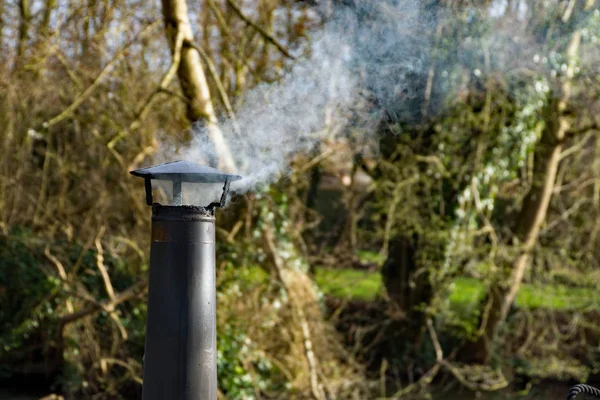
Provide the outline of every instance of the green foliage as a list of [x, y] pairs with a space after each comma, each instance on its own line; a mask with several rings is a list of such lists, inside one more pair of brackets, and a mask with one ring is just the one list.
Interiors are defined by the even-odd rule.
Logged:
[[273, 383], [274, 367], [267, 358], [263, 357], [251, 340], [239, 329], [228, 324], [219, 328], [217, 357], [218, 379], [219, 388], [229, 399], [240, 400], [247, 400], [255, 398], [256, 391], [270, 391], [278, 389], [277, 385]]
[[34, 331], [39, 328], [41, 322], [51, 317], [56, 309], [57, 300], [55, 295], [59, 286], [59, 281], [55, 276], [45, 273], [41, 267], [41, 259], [44, 244], [38, 240], [27, 229], [15, 229], [6, 236], [0, 234], [0, 300], [0, 354], [10, 351], [23, 345]]
[[316, 268], [316, 281], [319, 287], [324, 293], [332, 295], [339, 298], [351, 298], [363, 300], [372, 300], [379, 296], [383, 288], [381, 274], [377, 272], [349, 269], [340, 269]]
[[477, 280], [459, 277], [454, 279], [448, 287], [448, 294], [442, 308], [441, 317], [444, 323], [445, 327], [457, 337], [463, 337], [471, 339], [476, 339], [479, 328], [480, 306], [486, 294], [486, 286]]
[[[10, 378], [24, 361], [19, 354], [29, 346], [39, 346], [39, 341], [46, 336], [48, 351], [56, 350], [57, 342], [55, 338], [58, 319], [71, 312], [65, 304], [70, 303], [77, 311], [88, 305], [59, 279], [57, 264], [78, 282], [77, 291], [99, 300], [107, 298], [103, 281], [97, 270], [97, 251], [87, 250], [79, 244], [60, 240], [53, 240], [34, 234], [26, 229], [14, 229], [7, 235], [0, 235], [0, 301], [3, 305], [0, 309], [0, 356], [6, 367], [0, 373], [0, 378]], [[116, 328], [113, 320], [103, 311], [73, 323], [83, 329], [65, 329], [63, 334], [64, 344], [62, 358], [64, 362], [60, 371], [52, 371], [60, 374], [56, 382], [67, 393], [78, 394], [101, 391], [119, 397], [119, 384], [112, 380], [98, 380], [98, 361], [91, 354], [98, 348], [114, 348], [112, 341]], [[128, 332], [128, 340], [125, 346], [117, 350], [141, 360], [143, 352], [146, 315], [146, 304], [130, 302], [117, 306], [118, 320]], [[110, 272], [115, 290], [119, 291], [129, 287], [137, 278], [130, 274], [128, 266], [124, 260], [104, 252], [103, 263]], [[93, 341], [88, 349], [86, 345], [89, 340]]]
[[[278, 370], [255, 342], [247, 335], [248, 323], [258, 321], [254, 319], [247, 320], [243, 316], [232, 313], [230, 309], [240, 298], [256, 289], [266, 285], [268, 276], [263, 269], [256, 267], [239, 267], [234, 263], [229, 261], [224, 263], [218, 272], [218, 300], [220, 309], [229, 314], [225, 318], [218, 312], [217, 359], [219, 389], [230, 399], [254, 399], [257, 391], [262, 393], [281, 390], [285, 382]], [[227, 258], [231, 258], [232, 252], [227, 253]], [[265, 317], [256, 315], [256, 319]]]

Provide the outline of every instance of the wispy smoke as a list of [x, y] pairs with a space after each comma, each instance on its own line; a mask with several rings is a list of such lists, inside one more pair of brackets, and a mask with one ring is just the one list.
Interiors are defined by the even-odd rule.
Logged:
[[[348, 71], [347, 64], [351, 56], [349, 47], [340, 41], [334, 46], [327, 40], [320, 39], [314, 43], [312, 56], [295, 64], [291, 70], [280, 83], [271, 85], [263, 84], [255, 88], [246, 95], [236, 113], [237, 121], [243, 132], [237, 134], [233, 121], [225, 121], [221, 126], [237, 165], [240, 173], [245, 179], [235, 185], [236, 190], [244, 191], [259, 183], [270, 183], [277, 179], [287, 168], [292, 155], [299, 152], [310, 152], [319, 141], [337, 135], [340, 126], [346, 124], [345, 115], [356, 99], [357, 81]], [[201, 130], [195, 136], [184, 158], [195, 160], [212, 158], [213, 147], [206, 135]]]
[[[321, 142], [349, 136], [354, 131], [353, 141], [365, 143], [374, 137], [375, 128], [383, 110], [393, 110], [394, 100], [401, 96], [410, 96], [407, 74], [421, 72], [423, 63], [420, 57], [428, 52], [423, 44], [421, 31], [424, 27], [414, 1], [405, 1], [394, 6], [389, 5], [350, 7], [339, 7], [328, 16], [323, 29], [311, 35], [309, 55], [297, 60], [286, 74], [276, 84], [260, 84], [245, 95], [236, 110], [237, 124], [243, 132], [236, 132], [236, 124], [230, 120], [223, 121], [220, 126], [237, 164], [239, 174], [245, 177], [232, 188], [240, 193], [250, 190], [261, 184], [270, 184], [287, 172], [293, 155], [315, 151]], [[213, 163], [218, 157], [204, 130], [195, 128], [193, 140], [175, 157], [208, 164]]]
[[[465, 29], [474, 31], [453, 49], [442, 43], [435, 43], [435, 28], [444, 17], [447, 9], [413, 0], [377, 1], [356, 1], [341, 6], [331, 7], [322, 30], [311, 35], [309, 55], [297, 61], [279, 82], [272, 84], [261, 84], [245, 95], [236, 110], [237, 122], [243, 132], [237, 133], [233, 121], [224, 121], [221, 126], [243, 179], [234, 188], [239, 193], [251, 190], [258, 184], [270, 184], [288, 172], [292, 155], [314, 151], [321, 142], [347, 136], [352, 132], [360, 132], [352, 139], [376, 144], [376, 127], [382, 116], [400, 120], [418, 119], [429, 65], [435, 61], [438, 73], [447, 77], [448, 85], [436, 87], [438, 98], [431, 100], [434, 108], [439, 106], [455, 80], [465, 80], [463, 75], [448, 76], [443, 67], [444, 59], [463, 66], [463, 70], [477, 78], [482, 74], [522, 67], [535, 68], [543, 45], [526, 41], [525, 26], [526, 14], [534, 12], [523, 5], [517, 10], [518, 18], [508, 26], [493, 22], [505, 11], [502, 0], [495, 1], [488, 9], [466, 7]], [[176, 157], [204, 163], [214, 163], [218, 156], [203, 129], [195, 129], [193, 140]], [[450, 54], [435, 54], [435, 47]], [[479, 32], [468, 24], [481, 24]], [[482, 24], [481, 13], [486, 14], [486, 24]]]

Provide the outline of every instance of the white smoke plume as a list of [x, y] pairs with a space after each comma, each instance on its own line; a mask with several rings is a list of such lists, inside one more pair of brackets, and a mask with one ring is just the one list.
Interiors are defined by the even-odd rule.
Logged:
[[[435, 22], [447, 17], [448, 9], [414, 0], [367, 1], [355, 0], [346, 5], [332, 7], [322, 30], [311, 35], [309, 55], [294, 62], [289, 71], [276, 83], [259, 85], [246, 94], [235, 111], [241, 133], [237, 133], [233, 121], [222, 121], [221, 128], [237, 164], [238, 173], [245, 178], [233, 187], [237, 193], [243, 193], [261, 184], [267, 185], [274, 182], [289, 170], [292, 155], [313, 151], [320, 142], [341, 137], [358, 125], [362, 141], [376, 138], [376, 126], [382, 115], [387, 114], [396, 119], [409, 119], [416, 111], [423, 92], [423, 87], [410, 87], [417, 82], [424, 82], [428, 66], [433, 58]], [[499, 70], [506, 71], [525, 67], [534, 70], [542, 67], [535, 61], [543, 56], [543, 44], [529, 41], [525, 25], [527, 14], [536, 11], [526, 6], [533, 3], [522, 0], [516, 13], [517, 19], [504, 18], [508, 23], [495, 22], [499, 14], [506, 13], [505, 0], [496, 0], [487, 8], [467, 7], [467, 14], [486, 13], [487, 29], [468, 37], [454, 49], [443, 50], [457, 53], [450, 56], [476, 77]], [[192, 141], [176, 155], [168, 149], [162, 153], [168, 159], [183, 159], [211, 165], [218, 156], [203, 129], [195, 129]], [[448, 88], [455, 84], [450, 81], [465, 78], [448, 76]], [[481, 19], [473, 17], [473, 23], [480, 23]], [[451, 90], [437, 87], [438, 92]], [[437, 59], [437, 70], [443, 71]], [[470, 24], [468, 16], [464, 23]]]
[[[244, 191], [259, 183], [270, 183], [279, 178], [280, 174], [286, 170], [292, 155], [299, 152], [309, 152], [319, 141], [336, 135], [334, 128], [345, 124], [344, 115], [356, 100], [357, 81], [349, 72], [345, 64], [351, 56], [348, 46], [340, 43], [334, 47], [324, 39], [314, 44], [312, 57], [297, 63], [279, 84], [262, 84], [246, 95], [241, 106], [236, 112], [236, 119], [241, 129], [241, 133], [236, 133], [233, 121], [228, 120], [221, 124], [221, 128], [228, 141], [229, 148], [235, 159], [238, 169], [238, 173], [244, 177], [243, 181], [236, 183], [235, 188], [239, 191]], [[198, 131], [184, 154], [186, 159], [197, 160], [208, 160], [216, 158], [212, 144], [203, 132]]]
[[[382, 94], [396, 96], [406, 90], [405, 73], [422, 69], [422, 62], [415, 54], [415, 38], [420, 38], [417, 29], [423, 29], [422, 20], [417, 23], [416, 1], [404, 1], [395, 6], [387, 5], [368, 5], [368, 9], [342, 8], [335, 10], [322, 29], [311, 36], [308, 55], [298, 59], [277, 83], [259, 85], [246, 93], [235, 111], [237, 121], [225, 120], [220, 125], [243, 180], [231, 186], [239, 194], [261, 185], [273, 183], [289, 170], [290, 159], [294, 154], [311, 152], [323, 141], [334, 140], [348, 133], [348, 128], [360, 126], [360, 136], [356, 140], [365, 142], [368, 137], [373, 137], [374, 128], [381, 114], [380, 109], [372, 107], [367, 116], [359, 110], [366, 105], [365, 92], [383, 98]], [[175, 151], [166, 144], [161, 152], [165, 160], [184, 159], [214, 166], [217, 155], [212, 144], [202, 128], [196, 128], [191, 143]], [[374, 73], [379, 78], [370, 80], [370, 88], [366, 83]], [[236, 133], [236, 123], [242, 131]]]

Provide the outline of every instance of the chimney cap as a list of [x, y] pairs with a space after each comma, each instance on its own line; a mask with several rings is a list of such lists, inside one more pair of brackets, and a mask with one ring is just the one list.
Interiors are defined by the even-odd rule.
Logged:
[[133, 175], [147, 179], [167, 180], [184, 182], [205, 183], [215, 183], [236, 181], [243, 178], [238, 175], [232, 174], [213, 168], [188, 161], [181, 160], [161, 164], [136, 170], [129, 172]]

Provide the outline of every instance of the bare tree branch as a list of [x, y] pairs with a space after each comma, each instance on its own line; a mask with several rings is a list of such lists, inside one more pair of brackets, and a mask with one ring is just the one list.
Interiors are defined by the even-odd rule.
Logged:
[[171, 93], [166, 89], [175, 76], [181, 61], [181, 53], [183, 45], [184, 36], [182, 32], [178, 30], [175, 42], [175, 46], [172, 58], [171, 64], [166, 72], [163, 76], [157, 88], [150, 93], [142, 105], [136, 113], [134, 120], [130, 124], [128, 128], [116, 134], [107, 144], [108, 148], [112, 150], [117, 143], [130, 132], [140, 127], [141, 122], [150, 108], [157, 95], [162, 92], [167, 93]]
[[225, 36], [227, 36], [231, 37], [232, 35], [228, 25], [223, 16], [221, 12], [215, 3], [214, 0], [208, 0], [208, 5], [209, 7], [213, 12], [218, 21], [219, 25], [223, 31]]
[[579, 142], [572, 146], [562, 152], [558, 160], [562, 160], [567, 157], [577, 152], [583, 148], [590, 138], [594, 136], [595, 133], [594, 128], [588, 128], [588, 132], [586, 134]]
[[138, 384], [142, 385], [143, 381], [138, 375], [131, 364], [132, 360], [125, 361], [109, 357], [101, 358], [97, 364], [103, 371], [107, 371], [109, 364], [119, 365], [125, 369], [129, 372], [132, 379]]
[[192, 47], [197, 50], [200, 55], [207, 66], [210, 73], [214, 81], [222, 101], [229, 116], [233, 124], [235, 132], [239, 135], [241, 134], [241, 129], [238, 123], [230, 101], [217, 70], [216, 67], [211, 59], [208, 55], [201, 47], [194, 43], [187, 43]]
[[[106, 293], [111, 301], [114, 302], [115, 298], [115, 292], [107, 269], [104, 263], [104, 251], [101, 242], [101, 238], [105, 231], [105, 227], [102, 226], [95, 240], [95, 244], [97, 252], [96, 255], [96, 264], [104, 283]], [[121, 322], [117, 313], [113, 307], [107, 310], [111, 319], [113, 320], [119, 329], [121, 336], [125, 341], [128, 337], [128, 332]]]
[[101, 238], [105, 232], [105, 228], [106, 227], [102, 226], [95, 240], [95, 245], [97, 252], [96, 257], [96, 261], [97, 267], [100, 273], [103, 280], [106, 292], [110, 300], [113, 301], [115, 297], [114, 289], [109, 275], [105, 265], [104, 264], [103, 248], [101, 242]]
[[540, 235], [545, 234], [551, 230], [561, 222], [566, 220], [574, 213], [583, 205], [588, 202], [588, 198], [581, 198], [572, 206], [564, 212], [557, 218], [548, 224], [545, 228], [540, 231]]
[[59, 325], [62, 327], [70, 323], [78, 320], [99, 311], [113, 309], [118, 305], [126, 301], [133, 299], [143, 293], [147, 288], [148, 282], [146, 279], [142, 279], [125, 290], [115, 295], [114, 300], [107, 300], [91, 304], [81, 310], [64, 315], [59, 320]]
[[[46, 246], [44, 250], [44, 254], [48, 260], [50, 260], [55, 266], [64, 288], [68, 290], [68, 277], [65, 269], [61, 261], [53, 255], [51, 254], [49, 246]], [[67, 299], [65, 303], [66, 303], [67, 311], [71, 313], [74, 312], [74, 308], [70, 299]]]
[[94, 91], [100, 84], [104, 78], [120, 58], [127, 53], [128, 49], [139, 40], [150, 33], [155, 28], [159, 25], [157, 20], [144, 28], [133, 40], [128, 43], [116, 53], [112, 60], [109, 61], [97, 76], [89, 87], [88, 87], [64, 110], [58, 115], [49, 120], [44, 122], [43, 125], [45, 128], [49, 128], [61, 121], [72, 114]]
[[227, 2], [241, 19], [246, 23], [251, 26], [262, 35], [265, 39], [273, 44], [282, 53], [287, 57], [291, 59], [295, 59], [283, 45], [269, 33], [265, 30], [259, 25], [250, 19], [246, 16], [244, 14], [238, 5], [232, 0], [226, 0]]

